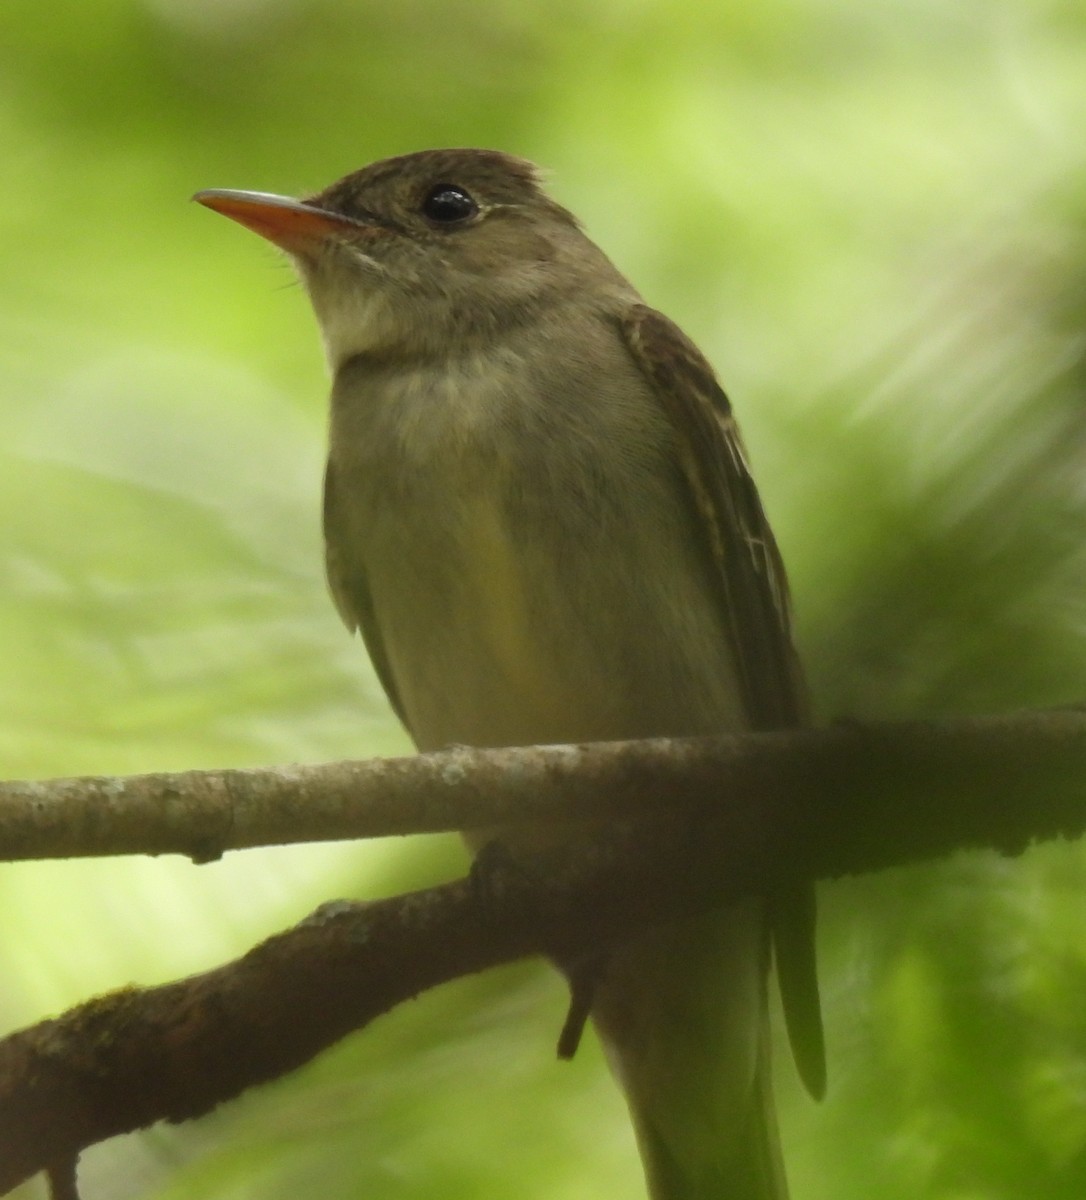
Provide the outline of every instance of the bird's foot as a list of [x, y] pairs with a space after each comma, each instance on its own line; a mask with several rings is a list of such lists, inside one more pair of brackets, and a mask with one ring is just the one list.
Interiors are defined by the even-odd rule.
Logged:
[[598, 983], [603, 970], [604, 958], [603, 954], [596, 954], [564, 967], [570, 987], [570, 1001], [565, 1020], [558, 1039], [557, 1055], [560, 1060], [572, 1060], [579, 1046], [585, 1026], [590, 1014]]

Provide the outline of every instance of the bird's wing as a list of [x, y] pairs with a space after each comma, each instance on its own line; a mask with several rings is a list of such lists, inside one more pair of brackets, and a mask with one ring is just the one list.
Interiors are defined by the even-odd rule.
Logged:
[[[791, 637], [788, 588], [782, 561], [751, 475], [729, 402], [705, 358], [673, 322], [645, 305], [633, 305], [621, 318], [626, 344], [677, 432], [681, 472], [714, 565], [722, 615], [730, 636], [747, 713], [753, 729], [779, 729], [807, 723], [808, 703], [802, 671]], [[806, 884], [775, 893], [769, 900], [778, 976], [790, 1038], [800, 1075], [811, 1092], [819, 1097], [825, 1089], [824, 1047], [815, 963], [813, 885]]]
[[329, 460], [324, 475], [323, 525], [324, 532], [326, 573], [330, 591], [338, 612], [350, 631], [359, 630], [383, 689], [400, 721], [410, 734], [405, 712], [395, 685], [391, 668], [375, 617], [367, 579], [356, 557], [343, 554], [343, 548], [351, 543], [344, 522], [334, 464]]

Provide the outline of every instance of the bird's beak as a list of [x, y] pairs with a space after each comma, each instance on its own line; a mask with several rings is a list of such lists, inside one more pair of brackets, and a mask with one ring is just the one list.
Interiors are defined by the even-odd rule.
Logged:
[[289, 197], [257, 192], [221, 189], [199, 191], [192, 198], [199, 203], [240, 223], [289, 253], [297, 255], [312, 251], [333, 236], [357, 232], [367, 226], [350, 218]]

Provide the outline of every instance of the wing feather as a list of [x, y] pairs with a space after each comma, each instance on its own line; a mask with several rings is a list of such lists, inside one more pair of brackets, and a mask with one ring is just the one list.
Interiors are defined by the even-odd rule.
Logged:
[[[622, 330], [636, 364], [652, 385], [678, 436], [679, 464], [713, 562], [722, 614], [729, 634], [752, 729], [786, 728], [809, 722], [809, 706], [801, 667], [791, 636], [790, 602], [784, 567], [752, 477], [729, 401], [706, 360], [675, 324], [648, 306], [635, 305], [623, 316]], [[811, 1092], [819, 1097], [825, 1089], [825, 1058], [814, 949], [815, 902], [813, 884], [774, 894], [769, 900], [777, 970], [789, 1033], [800, 1074]]]
[[345, 552], [351, 541], [341, 504], [335, 466], [331, 459], [326, 466], [324, 481], [323, 521], [326, 573], [330, 592], [338, 612], [349, 630], [360, 632], [380, 683], [396, 714], [407, 731], [411, 733], [395, 683], [391, 667], [374, 613], [370, 591], [364, 571], [356, 557]]

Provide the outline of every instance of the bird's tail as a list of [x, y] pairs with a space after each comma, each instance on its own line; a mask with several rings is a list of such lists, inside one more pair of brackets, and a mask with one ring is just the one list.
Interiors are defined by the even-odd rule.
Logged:
[[650, 1198], [654, 1200], [788, 1200], [788, 1189], [781, 1152], [768, 1063], [758, 1065], [750, 1105], [744, 1120], [717, 1149], [716, 1154], [692, 1161], [679, 1158], [674, 1149], [653, 1125], [651, 1113], [641, 1114], [634, 1120]]
[[692, 921], [656, 927], [614, 953], [604, 969], [592, 1014], [614, 1071], [626, 1095], [652, 1200], [787, 1200], [788, 1195], [771, 1088], [767, 1005], [768, 931], [761, 904], [752, 902]]

